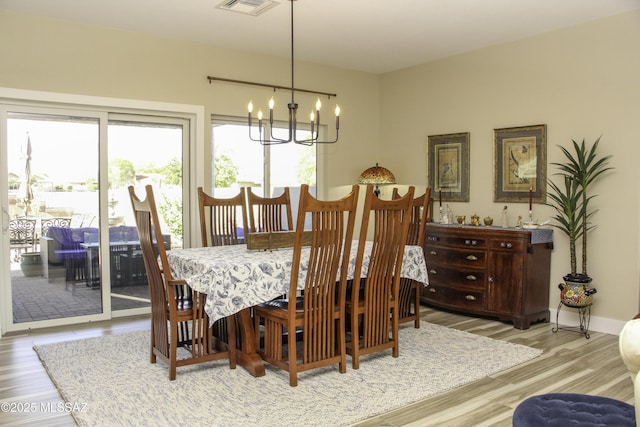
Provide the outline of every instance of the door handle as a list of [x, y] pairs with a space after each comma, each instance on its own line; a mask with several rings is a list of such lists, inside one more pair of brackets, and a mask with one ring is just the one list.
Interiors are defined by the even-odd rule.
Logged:
[[[2, 210], [3, 215], [2, 222], [2, 230], [3, 232], [7, 232], [9, 228], [9, 224], [10, 216], [7, 210], [3, 207]], [[6, 222], [5, 220], [6, 217]]]

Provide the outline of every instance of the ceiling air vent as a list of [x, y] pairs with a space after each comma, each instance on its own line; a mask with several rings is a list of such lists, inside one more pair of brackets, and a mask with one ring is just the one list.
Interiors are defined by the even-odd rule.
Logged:
[[232, 11], [249, 15], [256, 16], [277, 5], [278, 1], [272, 0], [225, 0], [216, 7], [220, 9]]

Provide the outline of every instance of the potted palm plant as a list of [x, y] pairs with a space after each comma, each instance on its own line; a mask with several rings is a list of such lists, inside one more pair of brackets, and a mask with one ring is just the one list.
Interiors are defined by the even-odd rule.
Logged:
[[[565, 283], [559, 285], [561, 292], [561, 301], [567, 306], [583, 306], [591, 304], [596, 289], [588, 287], [592, 280], [588, 273], [587, 267], [588, 263], [588, 233], [593, 227], [592, 218], [596, 211], [590, 207], [590, 203], [595, 196], [589, 193], [591, 184], [604, 173], [612, 169], [609, 165], [611, 155], [601, 156], [597, 152], [600, 138], [598, 138], [591, 147], [587, 146], [584, 139], [580, 144], [573, 139], [573, 152], [561, 146], [565, 159], [563, 163], [551, 163], [559, 168], [559, 172], [555, 174], [562, 176], [562, 183], [558, 185], [551, 181], [548, 182], [550, 188], [548, 205], [552, 206], [556, 212], [553, 225], [569, 237], [570, 273], [564, 276]], [[578, 243], [581, 243], [581, 269], [578, 273], [577, 251]]]

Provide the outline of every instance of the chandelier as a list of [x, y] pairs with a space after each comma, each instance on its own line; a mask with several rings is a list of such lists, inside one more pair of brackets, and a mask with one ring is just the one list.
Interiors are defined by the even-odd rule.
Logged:
[[273, 111], [275, 103], [273, 97], [269, 100], [269, 120], [270, 136], [265, 135], [266, 131], [263, 122], [263, 115], [260, 109], [257, 114], [258, 122], [258, 134], [256, 138], [252, 133], [252, 120], [253, 104], [251, 100], [248, 105], [248, 115], [249, 137], [251, 140], [259, 142], [263, 145], [269, 145], [282, 144], [292, 142], [304, 145], [309, 145], [327, 143], [334, 143], [338, 141], [340, 107], [336, 105], [335, 112], [335, 117], [336, 135], [334, 140], [328, 141], [322, 141], [318, 140], [321, 123], [320, 116], [321, 103], [319, 97], [315, 105], [315, 111], [312, 110], [309, 117], [310, 121], [311, 134], [309, 138], [300, 140], [296, 138], [297, 124], [297, 116], [298, 105], [295, 101], [294, 72], [294, 27], [293, 2], [296, 0], [290, 0], [291, 8], [291, 101], [288, 105], [289, 114], [288, 125], [288, 138], [276, 138], [273, 133]]

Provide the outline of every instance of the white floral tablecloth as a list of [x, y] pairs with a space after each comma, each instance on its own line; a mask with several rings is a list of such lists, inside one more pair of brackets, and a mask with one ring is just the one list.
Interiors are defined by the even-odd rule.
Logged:
[[[173, 278], [185, 280], [191, 287], [199, 292], [207, 294], [206, 310], [212, 322], [287, 293], [289, 284], [293, 249], [289, 248], [267, 251], [248, 250], [246, 245], [223, 246], [169, 250], [167, 254]], [[427, 268], [422, 248], [418, 246], [405, 246], [401, 276], [415, 280], [426, 285], [428, 284]], [[355, 266], [355, 259], [357, 248], [357, 240], [352, 243], [348, 276], [352, 279]], [[306, 272], [305, 265], [308, 261], [308, 250], [303, 250], [299, 284], [303, 285]], [[365, 247], [365, 255], [362, 272], [366, 273], [370, 243]]]

